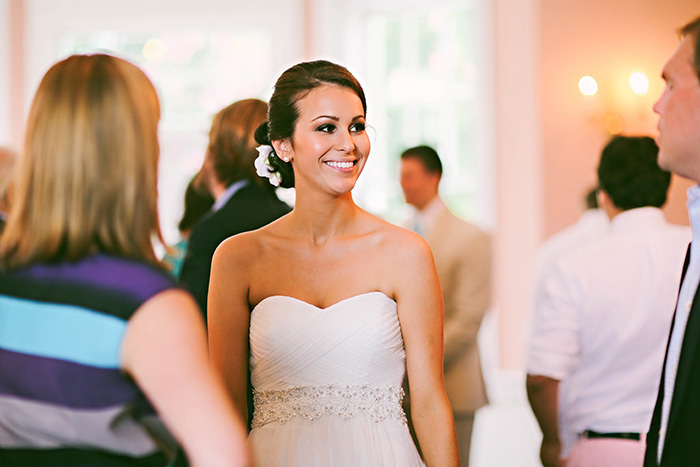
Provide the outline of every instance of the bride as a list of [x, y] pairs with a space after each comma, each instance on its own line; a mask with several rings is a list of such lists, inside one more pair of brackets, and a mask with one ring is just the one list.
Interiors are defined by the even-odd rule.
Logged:
[[355, 205], [351, 192], [369, 156], [370, 144], [365, 129], [366, 100], [359, 82], [343, 67], [323, 60], [297, 64], [280, 75], [270, 101], [267, 120], [256, 133], [261, 155], [256, 163], [259, 173], [269, 177], [272, 183], [296, 188], [296, 205], [291, 213], [261, 229], [231, 237], [219, 246], [213, 260], [208, 309], [211, 360], [224, 377], [231, 395], [241, 413], [247, 412], [247, 373], [250, 364], [255, 406], [250, 440], [259, 466], [410, 466], [423, 464], [407, 428], [401, 405], [403, 375], [407, 370], [414, 424], [423, 457], [428, 466], [459, 466], [453, 419], [443, 382], [443, 350], [441, 293], [429, 247], [418, 235], [385, 222]]

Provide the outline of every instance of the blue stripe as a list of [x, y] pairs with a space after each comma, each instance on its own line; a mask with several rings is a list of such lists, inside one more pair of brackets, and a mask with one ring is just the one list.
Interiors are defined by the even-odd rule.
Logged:
[[127, 323], [120, 319], [84, 308], [70, 305], [47, 303], [0, 296], [0, 348], [20, 353], [63, 360], [103, 368], [119, 368], [120, 347]]

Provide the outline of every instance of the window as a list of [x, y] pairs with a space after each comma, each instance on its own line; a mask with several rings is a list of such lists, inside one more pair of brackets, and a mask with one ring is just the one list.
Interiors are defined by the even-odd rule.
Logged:
[[485, 176], [483, 158], [490, 156], [482, 151], [477, 118], [480, 76], [479, 72], [478, 13], [475, 2], [443, 2], [415, 8], [384, 8], [380, 10], [369, 6], [362, 16], [367, 36], [364, 63], [364, 82], [369, 102], [368, 123], [376, 129], [370, 165], [358, 189], [358, 199], [365, 207], [393, 221], [398, 221], [407, 214], [399, 183], [399, 156], [404, 149], [421, 144], [432, 145], [441, 156], [444, 172], [440, 190], [445, 200], [455, 212], [467, 218], [484, 220], [485, 214], [479, 210], [484, 203], [479, 198], [488, 196], [481, 185]]
[[199, 29], [137, 32], [98, 31], [94, 32], [69, 32], [64, 35], [59, 46], [62, 55], [102, 51], [123, 57], [139, 65], [148, 74], [158, 91], [162, 109], [162, 117], [160, 125], [161, 153], [159, 186], [161, 223], [166, 240], [175, 241], [178, 235], [176, 227], [183, 208], [183, 194], [188, 181], [200, 168], [208, 142], [208, 133], [213, 115], [228, 104], [240, 99], [255, 97], [267, 100], [271, 88], [270, 81], [273, 74], [271, 37], [266, 31], [238, 28], [234, 30], [203, 30]]

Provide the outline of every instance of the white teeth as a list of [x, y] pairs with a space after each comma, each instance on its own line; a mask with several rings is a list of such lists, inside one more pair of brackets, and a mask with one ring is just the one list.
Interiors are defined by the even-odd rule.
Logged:
[[333, 161], [329, 161], [325, 163], [331, 166], [339, 168], [350, 168], [353, 166], [353, 162], [347, 162]]

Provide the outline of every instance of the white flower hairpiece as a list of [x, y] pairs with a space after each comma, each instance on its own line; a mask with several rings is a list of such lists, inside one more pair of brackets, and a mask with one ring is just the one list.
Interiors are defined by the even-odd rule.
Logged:
[[273, 149], [271, 145], [262, 145], [256, 148], [259, 153], [259, 155], [254, 162], [257, 175], [268, 178], [271, 184], [276, 187], [280, 186], [281, 180], [281, 173], [275, 169], [270, 162], [270, 158], [273, 152]]

